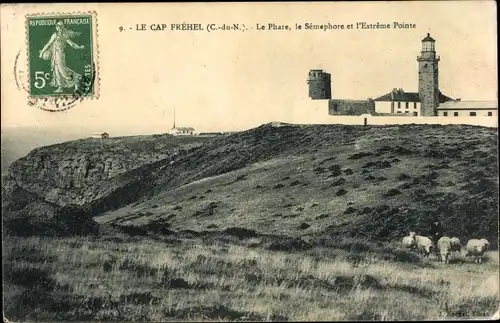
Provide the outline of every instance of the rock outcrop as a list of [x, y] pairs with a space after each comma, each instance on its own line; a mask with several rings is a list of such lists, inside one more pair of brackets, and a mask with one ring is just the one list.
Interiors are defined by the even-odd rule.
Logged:
[[[94, 232], [91, 219], [95, 213], [92, 207], [96, 201], [102, 201], [121, 189], [126, 188], [137, 181], [142, 181], [141, 172], [133, 172], [143, 166], [157, 163], [168, 164], [182, 154], [181, 150], [199, 146], [200, 142], [175, 142], [171, 135], [156, 136], [129, 137], [108, 139], [84, 139], [35, 149], [26, 156], [15, 161], [9, 168], [7, 175], [2, 180], [2, 208], [4, 225], [8, 233], [31, 234], [35, 232], [57, 234], [74, 233], [80, 223], [82, 232]], [[68, 225], [62, 223], [66, 217]], [[118, 202], [128, 202], [121, 198]], [[73, 228], [68, 226], [71, 221]], [[54, 226], [55, 221], [60, 224]], [[54, 230], [47, 230], [50, 226]]]

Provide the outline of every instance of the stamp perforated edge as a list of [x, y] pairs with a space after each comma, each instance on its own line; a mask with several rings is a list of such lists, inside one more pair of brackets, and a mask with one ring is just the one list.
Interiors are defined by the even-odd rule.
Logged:
[[[56, 17], [60, 16], [83, 15], [91, 15], [94, 23], [92, 30], [92, 35], [93, 63], [95, 67], [94, 84], [94, 93], [89, 96], [84, 96], [80, 99], [89, 100], [99, 99], [100, 93], [100, 75], [99, 54], [98, 25], [97, 12], [93, 10], [94, 11], [83, 11], [61, 12], [50, 12], [30, 13], [25, 15], [25, 35], [26, 57], [27, 57], [26, 66], [28, 84], [30, 84], [29, 47], [29, 18], [36, 17]], [[32, 96], [28, 91], [28, 100], [36, 100], [41, 98], [54, 97], [58, 96], [47, 95], [45, 96]], [[62, 111], [62, 109], [56, 111]]]

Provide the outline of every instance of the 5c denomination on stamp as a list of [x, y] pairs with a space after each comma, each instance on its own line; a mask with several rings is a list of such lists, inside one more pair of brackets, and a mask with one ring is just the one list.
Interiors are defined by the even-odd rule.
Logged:
[[[65, 110], [71, 107], [77, 102], [87, 98], [98, 98], [98, 84], [96, 75], [97, 69], [97, 46], [96, 17], [95, 13], [77, 13], [59, 14], [55, 13], [46, 15], [30, 15], [26, 16], [27, 38], [27, 70], [28, 84], [27, 89], [29, 93], [30, 100], [41, 107], [46, 110], [55, 111]], [[43, 102], [44, 107], [40, 106], [40, 102]], [[49, 102], [51, 107], [46, 106]]]

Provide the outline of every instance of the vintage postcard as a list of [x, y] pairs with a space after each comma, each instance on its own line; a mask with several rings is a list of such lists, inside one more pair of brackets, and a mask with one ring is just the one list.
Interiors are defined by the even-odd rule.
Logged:
[[122, 321], [127, 322], [240, 321], [342, 321], [499, 319], [498, 183], [498, 89], [496, 1], [405, 1], [365, 2], [337, 2], [1, 4], [0, 8], [1, 70], [3, 301], [4, 322]]

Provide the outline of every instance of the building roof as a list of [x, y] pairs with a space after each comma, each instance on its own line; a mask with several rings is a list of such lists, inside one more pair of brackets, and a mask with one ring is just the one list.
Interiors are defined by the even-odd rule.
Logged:
[[[420, 102], [419, 96], [419, 92], [405, 92], [401, 89], [394, 89], [393, 91], [375, 99], [373, 100], [376, 101], [392, 101], [413, 102]], [[453, 101], [455, 100], [445, 95], [440, 92], [439, 95], [439, 103], [444, 103], [449, 101]]]
[[431, 36], [430, 38], [430, 33], [427, 33], [427, 35], [423, 40], [422, 38], [422, 42], [427, 41], [435, 42], [435, 41]]
[[455, 101], [455, 100], [445, 95], [440, 92], [439, 95], [439, 102], [440, 104], [443, 103], [450, 101]]
[[450, 101], [452, 102], [447, 102], [439, 105], [437, 109], [438, 110], [498, 110], [498, 101]]
[[399, 101], [416, 102], [420, 102], [418, 93], [414, 92], [405, 92], [401, 89], [397, 90], [395, 88], [395, 90], [373, 100], [376, 101]]

